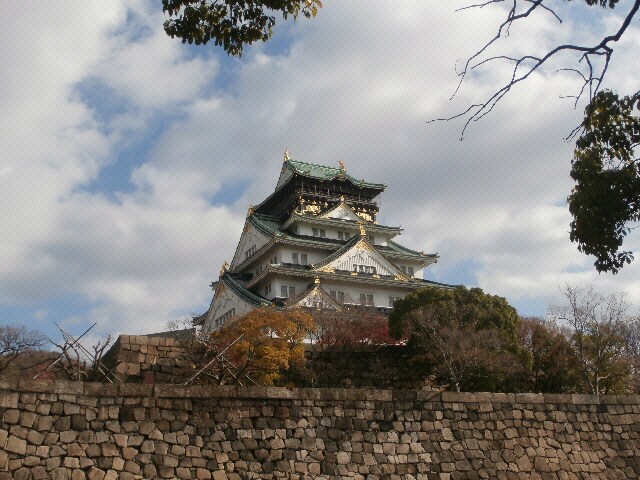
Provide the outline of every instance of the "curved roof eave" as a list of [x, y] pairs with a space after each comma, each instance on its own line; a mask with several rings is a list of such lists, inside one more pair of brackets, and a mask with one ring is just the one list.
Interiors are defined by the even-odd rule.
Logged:
[[349, 226], [357, 229], [362, 224], [366, 226], [366, 229], [376, 232], [391, 232], [398, 235], [404, 230], [401, 228], [375, 224], [366, 221], [358, 222], [347, 220], [343, 220], [328, 218], [322, 218], [318, 216], [302, 215], [294, 211], [291, 215], [282, 225], [283, 229], [287, 227], [296, 220], [304, 222], [337, 226], [339, 227], [344, 226]]
[[[295, 177], [296, 174], [304, 177], [322, 180], [344, 179], [349, 181], [355, 186], [374, 189], [382, 191], [388, 186], [384, 184], [368, 183], [363, 180], [359, 180], [339, 169], [309, 163], [293, 161], [289, 159], [285, 161], [284, 166], [293, 172], [294, 174], [277, 188], [265, 199], [259, 204], [254, 207], [257, 211], [259, 209], [281, 190], [285, 188]], [[310, 168], [309, 172], [299, 169], [294, 166], [294, 163], [305, 165], [316, 168], [337, 171], [333, 176], [319, 176], [310, 174]]]
[[344, 169], [297, 161], [288, 158], [285, 162], [285, 166], [290, 169], [293, 173], [309, 178], [313, 178], [321, 180], [346, 179], [356, 186], [384, 190], [387, 185], [367, 182], [362, 179], [358, 179], [347, 173]]
[[224, 274], [220, 279], [221, 282], [239, 296], [249, 303], [255, 306], [270, 306], [272, 302], [251, 292], [243, 286], [239, 284], [228, 274]]

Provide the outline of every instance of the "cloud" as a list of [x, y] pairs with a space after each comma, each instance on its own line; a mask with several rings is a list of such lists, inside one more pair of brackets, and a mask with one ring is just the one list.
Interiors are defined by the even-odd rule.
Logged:
[[[566, 281], [593, 282], [605, 291], [638, 288], [636, 263], [615, 277], [596, 275], [589, 259], [579, 254], [568, 240], [569, 216], [564, 202], [571, 185], [568, 175], [573, 147], [562, 139], [578, 123], [582, 113], [559, 95], [575, 92], [575, 78], [549, 70], [533, 77], [508, 95], [487, 118], [472, 125], [460, 143], [461, 122], [426, 122], [456, 113], [495, 90], [502, 72], [499, 67], [471, 75], [453, 100], [449, 100], [457, 82], [455, 66], [491, 36], [504, 11], [483, 9], [482, 21], [475, 10], [453, 14], [451, 6], [402, 1], [392, 9], [382, 3], [348, 2], [327, 4], [315, 19], [279, 25], [277, 41], [283, 48], [260, 45], [249, 48], [241, 60], [230, 59], [213, 46], [195, 49], [165, 37], [157, 3], [64, 4], [59, 15], [35, 8], [30, 16], [12, 10], [9, 17], [23, 19], [3, 31], [3, 61], [16, 67], [1, 74], [0, 89], [10, 94], [3, 108], [1, 139], [5, 155], [0, 164], [0, 214], [4, 232], [0, 239], [0, 305], [30, 305], [36, 318], [65, 321], [78, 327], [98, 320], [101, 331], [140, 333], [161, 330], [167, 320], [206, 309], [211, 294], [208, 283], [216, 278], [219, 265], [232, 257], [247, 207], [264, 199], [274, 189], [285, 147], [299, 160], [331, 165], [342, 159], [352, 175], [389, 184], [381, 199], [381, 222], [404, 226], [403, 244], [440, 255], [439, 264], [426, 270], [429, 277], [453, 282], [456, 271], [491, 293], [503, 295], [518, 306], [543, 314], [547, 303], [558, 302], [557, 285]], [[526, 23], [522, 33], [537, 39], [540, 48], [547, 48], [559, 27], [553, 18], [545, 17]], [[83, 298], [75, 314], [54, 308], [55, 298]], [[615, 65], [628, 64], [640, 35], [635, 30]], [[112, 185], [102, 179], [107, 168], [116, 169], [120, 183]], [[619, 68], [611, 76], [628, 83], [628, 72]]]

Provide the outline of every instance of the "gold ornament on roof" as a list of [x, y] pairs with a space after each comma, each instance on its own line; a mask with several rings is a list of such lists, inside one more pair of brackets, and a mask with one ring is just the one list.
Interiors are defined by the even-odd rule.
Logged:
[[227, 261], [224, 261], [224, 262], [221, 267], [220, 274], [220, 276], [223, 276], [229, 268]]
[[314, 282], [315, 285], [320, 285], [320, 279], [319, 277], [315, 277]]
[[290, 153], [288, 149], [285, 149], [284, 152], [284, 162], [290, 161], [291, 160]]
[[254, 210], [254, 209], [252, 205], [251, 204], [248, 208], [247, 213], [247, 217], [251, 216], [252, 214], [253, 216]]
[[344, 163], [343, 162], [339, 160], [338, 163], [339, 165], [339, 169], [344, 171], [345, 169]]
[[343, 203], [344, 203], [345, 199], [344, 195], [341, 195], [340, 198], [340, 202]]
[[360, 232], [360, 236], [366, 236], [367, 234], [365, 228], [366, 227], [362, 224], [359, 225]]
[[331, 273], [335, 273], [336, 269], [330, 265], [326, 265], [322, 267], [317, 270], [321, 272]]

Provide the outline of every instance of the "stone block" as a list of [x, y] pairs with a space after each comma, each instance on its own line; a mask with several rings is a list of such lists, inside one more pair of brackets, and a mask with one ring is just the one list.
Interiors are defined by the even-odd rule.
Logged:
[[579, 394], [571, 394], [571, 403], [578, 405], [595, 405], [600, 403], [600, 399], [597, 395]]
[[161, 384], [157, 384], [153, 386], [154, 396], [161, 398], [186, 398], [187, 387], [182, 385]]
[[79, 395], [83, 394], [83, 390], [84, 386], [83, 382], [63, 381], [59, 380], [54, 382], [54, 393], [58, 394], [67, 395]]
[[27, 444], [26, 440], [17, 437], [13, 435], [10, 435], [7, 440], [5, 447], [6, 452], [14, 453], [20, 455], [25, 455], [26, 451]]

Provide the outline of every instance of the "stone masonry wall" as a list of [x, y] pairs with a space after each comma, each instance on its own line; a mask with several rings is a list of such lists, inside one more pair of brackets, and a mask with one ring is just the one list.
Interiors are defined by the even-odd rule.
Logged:
[[190, 363], [185, 356], [185, 350], [180, 339], [155, 336], [120, 335], [111, 349], [104, 357], [103, 361], [108, 367], [113, 369], [118, 378], [128, 383], [182, 383], [186, 380]]
[[246, 388], [228, 387], [126, 384], [102, 384], [42, 381], [0, 382], [0, 479], [132, 480], [137, 478], [222, 479], [408, 479], [446, 480], [469, 479], [628, 479], [640, 476], [640, 398], [635, 396], [613, 396], [439, 393], [407, 390]]

